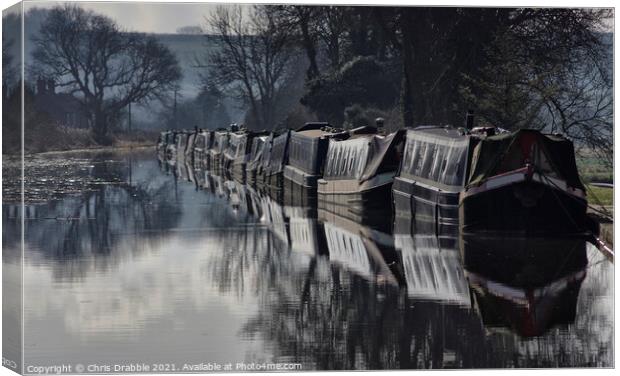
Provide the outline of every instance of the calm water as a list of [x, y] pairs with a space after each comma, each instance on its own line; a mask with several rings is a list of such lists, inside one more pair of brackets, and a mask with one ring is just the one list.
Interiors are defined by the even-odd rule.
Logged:
[[[26, 366], [47, 366], [60, 364], [109, 366], [134, 363], [166, 363], [178, 371], [185, 365], [235, 364], [296, 363], [303, 369], [363, 369], [613, 366], [613, 265], [597, 249], [580, 241], [530, 242], [504, 250], [508, 243], [425, 234], [407, 218], [398, 218], [391, 231], [379, 231], [327, 213], [280, 204], [269, 197], [232, 181], [189, 169], [184, 164], [161, 166], [152, 149], [123, 153], [75, 154], [42, 157], [27, 166], [25, 222], [24, 306]], [[496, 255], [512, 254], [516, 248], [561, 254], [552, 263], [566, 265], [547, 272], [527, 265], [507, 278]], [[4, 275], [18, 275], [19, 237], [18, 206], [5, 203], [3, 209]], [[464, 269], [460, 248], [470, 252], [468, 269]], [[16, 312], [15, 307], [5, 303], [4, 318]], [[476, 265], [481, 253], [494, 261]], [[5, 185], [5, 198], [16, 187]], [[60, 170], [67, 176], [54, 180]]]

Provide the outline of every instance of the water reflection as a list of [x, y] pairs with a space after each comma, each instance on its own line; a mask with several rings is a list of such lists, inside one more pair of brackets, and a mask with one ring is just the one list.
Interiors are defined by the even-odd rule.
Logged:
[[[305, 369], [377, 369], [408, 368], [612, 366], [612, 298], [613, 267], [595, 248], [576, 242], [570, 261], [556, 267], [550, 277], [541, 257], [538, 270], [529, 270], [517, 261], [508, 264], [500, 260], [510, 254], [505, 244], [479, 239], [459, 239], [458, 234], [425, 232], [424, 225], [399, 217], [392, 226], [374, 228], [310, 207], [288, 205], [259, 190], [191, 166], [181, 161], [172, 166], [156, 161], [150, 153], [92, 158], [93, 174], [116, 184], [105, 184], [90, 192], [28, 207], [26, 267], [26, 364], [56, 364], [58, 360], [88, 362], [120, 362], [132, 353], [132, 361], [209, 362], [265, 361], [301, 363]], [[569, 243], [515, 245], [513, 256], [534, 257], [541, 253], [569, 249]], [[19, 244], [5, 226], [14, 214], [10, 206], [3, 207], [6, 244]], [[513, 265], [512, 274], [496, 270], [496, 265]], [[486, 253], [497, 257], [479, 259]]]

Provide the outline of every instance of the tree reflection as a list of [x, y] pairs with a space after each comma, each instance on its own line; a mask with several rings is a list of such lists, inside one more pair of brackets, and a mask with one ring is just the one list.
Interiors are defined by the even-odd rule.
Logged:
[[[129, 240], [126, 235], [131, 235], [131, 253], [138, 254], [149, 249], [158, 238], [161, 232], [173, 228], [178, 223], [181, 213], [173, 198], [174, 192], [172, 179], [144, 179], [152, 176], [158, 167], [150, 154], [131, 154], [100, 153], [91, 157], [89, 161], [91, 167], [89, 188], [80, 194], [68, 196], [41, 204], [30, 204], [26, 206], [25, 236], [27, 240], [28, 257], [35, 262], [39, 257], [58, 261], [56, 272], [61, 276], [72, 278], [86, 275], [88, 261], [83, 258], [89, 256], [94, 257], [96, 268], [106, 268], [117, 263], [120, 258], [127, 256], [118, 254], [118, 244]], [[4, 207], [4, 219], [11, 215], [10, 208]], [[16, 237], [16, 233], [11, 234], [4, 232], [5, 237]]]

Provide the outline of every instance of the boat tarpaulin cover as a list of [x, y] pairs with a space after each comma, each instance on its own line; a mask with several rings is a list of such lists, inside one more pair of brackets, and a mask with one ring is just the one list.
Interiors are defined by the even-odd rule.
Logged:
[[201, 132], [196, 136], [196, 140], [194, 145], [196, 149], [197, 148], [204, 149], [206, 145], [206, 141], [209, 133]]
[[360, 179], [366, 167], [368, 160], [371, 156], [372, 152], [372, 138], [375, 136], [369, 136], [340, 141], [330, 140], [326, 160], [324, 175], [324, 179], [338, 179], [342, 178], [351, 179]]
[[244, 133], [230, 133], [228, 145], [224, 153], [225, 157], [232, 160], [245, 156], [245, 143], [248, 137], [247, 133], [243, 132]]
[[228, 143], [228, 139], [229, 135], [228, 132], [223, 131], [219, 131], [214, 134], [213, 149], [215, 151], [219, 153], [221, 153], [226, 150]]
[[247, 169], [254, 170], [258, 168], [261, 162], [263, 154], [263, 150], [265, 146], [269, 136], [260, 136], [253, 138], [252, 143]]
[[319, 137], [308, 137], [301, 133], [293, 132], [291, 135], [289, 147], [289, 165], [299, 169], [306, 173], [314, 175], [318, 174], [319, 144], [321, 140]]
[[338, 139], [346, 139], [350, 137], [349, 132], [340, 130], [322, 128], [329, 125], [328, 123], [307, 123], [305, 126], [291, 133], [288, 150], [288, 164], [293, 167], [297, 168], [306, 173], [312, 175], [321, 175], [324, 160], [327, 152], [329, 139], [337, 138]]
[[385, 169], [396, 172], [400, 159], [396, 147], [402, 141], [405, 134], [405, 130], [399, 130], [384, 137], [382, 136], [373, 136], [371, 148], [373, 151], [361, 179], [362, 182], [372, 178], [379, 173], [384, 172]]
[[468, 153], [470, 142], [470, 138], [464, 135], [454, 128], [432, 128], [430, 129], [414, 129], [407, 132], [400, 175], [407, 178], [416, 179], [422, 179], [448, 187], [453, 187], [459, 190], [463, 187]]
[[[356, 179], [362, 182], [371, 178], [380, 172], [382, 166], [390, 152], [402, 138], [403, 132], [399, 131], [390, 134], [386, 136], [382, 136], [370, 134], [342, 141], [331, 139], [329, 143], [326, 159], [324, 174], [324, 179]], [[397, 163], [392, 169], [396, 172]]]
[[194, 154], [193, 153], [194, 147], [196, 139], [197, 133], [191, 133], [188, 137], [188, 143], [186, 149], [186, 155]]
[[527, 138], [533, 140], [532, 149], [527, 157], [537, 170], [545, 174], [556, 176], [566, 181], [568, 185], [574, 188], [585, 189], [579, 177], [575, 159], [574, 148], [572, 142], [562, 137], [549, 135], [543, 135], [540, 131], [524, 129], [514, 132], [491, 136], [481, 140], [475, 148], [473, 153], [470, 173], [467, 186], [475, 186], [484, 182], [487, 178], [525, 166], [522, 148], [523, 144], [522, 140]]
[[268, 174], [272, 174], [282, 172], [287, 161], [288, 153], [288, 145], [290, 134], [290, 130], [287, 130], [286, 132], [272, 139], [269, 155], [265, 169]]

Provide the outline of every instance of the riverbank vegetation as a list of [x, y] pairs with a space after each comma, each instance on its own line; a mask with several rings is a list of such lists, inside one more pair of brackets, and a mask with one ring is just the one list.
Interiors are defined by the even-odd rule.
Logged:
[[[297, 127], [290, 120], [319, 120], [347, 126], [373, 122], [375, 116], [390, 118], [389, 127], [412, 126], [426, 124], [450, 124], [461, 127], [467, 110], [475, 111], [478, 125], [493, 125], [512, 130], [527, 127], [565, 135], [592, 153], [607, 166], [613, 164], [611, 38], [604, 25], [614, 14], [609, 9], [511, 8], [457, 8], [258, 5], [250, 9], [233, 6], [221, 6], [208, 20], [205, 30], [215, 30], [225, 48], [207, 55], [203, 64], [211, 69], [207, 78], [220, 85], [222, 92], [234, 92], [249, 104], [245, 124], [256, 128]], [[298, 96], [298, 104], [278, 112], [278, 102]], [[290, 90], [290, 83], [303, 78], [303, 85], [296, 91]], [[294, 64], [301, 56], [304, 64]]]
[[[26, 62], [25, 98], [27, 148], [34, 150], [111, 144], [138, 128], [131, 115], [133, 105], [157, 118], [142, 129], [205, 127], [214, 129], [235, 121], [255, 130], [295, 128], [308, 121], [326, 121], [346, 128], [371, 124], [380, 116], [388, 129], [429, 124], [462, 126], [466, 112], [473, 109], [477, 125], [492, 125], [511, 130], [527, 127], [566, 135], [585, 153], [580, 168], [591, 181], [608, 180], [599, 164], [609, 170], [613, 157], [612, 35], [607, 26], [614, 13], [611, 9], [395, 7], [264, 5], [221, 5], [205, 16], [204, 26], [179, 29], [189, 34], [165, 38], [122, 30], [114, 20], [75, 4], [31, 11], [31, 19], [38, 19], [27, 31], [32, 54]], [[15, 150], [14, 134], [20, 133], [19, 112], [5, 114], [3, 132], [10, 134], [3, 144], [5, 152]], [[3, 69], [9, 73], [17, 68], [14, 43], [9, 33], [3, 33]], [[18, 104], [13, 97], [23, 83], [7, 80], [20, 75], [3, 75], [3, 99], [6, 110]], [[204, 33], [204, 46], [191, 44], [191, 53], [179, 48], [178, 41], [196, 37], [196, 33]], [[181, 86], [182, 76], [192, 77], [200, 72], [191, 89]]]
[[[21, 20], [13, 13], [4, 17], [3, 48], [3, 153], [18, 153], [21, 149], [21, 133], [24, 132], [24, 151], [31, 152], [88, 148], [154, 141], [153, 131], [132, 129], [131, 105], [147, 105], [162, 101], [173, 92], [181, 75], [176, 56], [152, 35], [123, 31], [113, 19], [86, 9], [76, 4], [65, 4], [47, 10], [34, 9], [29, 15], [31, 21], [36, 18], [38, 22], [28, 25], [27, 43], [32, 49], [20, 68], [20, 58], [12, 47], [21, 35], [11, 35], [10, 25], [19, 30]], [[16, 74], [23, 68], [25, 77]]]

